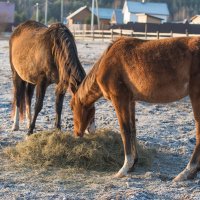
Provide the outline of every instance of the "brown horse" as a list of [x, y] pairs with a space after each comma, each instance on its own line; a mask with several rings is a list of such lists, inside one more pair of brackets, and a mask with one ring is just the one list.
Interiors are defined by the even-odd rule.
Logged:
[[138, 155], [136, 143], [135, 112], [135, 101], [143, 101], [153, 103], [166, 103], [175, 101], [189, 95], [191, 100], [196, 124], [196, 147], [189, 163], [184, 171], [175, 178], [175, 181], [194, 178], [197, 173], [200, 169], [200, 38], [194, 37], [189, 37], [185, 38], [174, 38], [152, 41], [148, 41], [130, 38], [120, 38], [111, 44], [81, 84], [77, 92], [71, 100], [71, 105], [74, 117], [74, 131], [76, 135], [83, 136], [84, 131], [95, 112], [94, 103], [102, 96], [111, 101], [116, 111], [121, 131], [121, 135], [124, 147], [125, 158], [123, 166], [116, 175], [116, 177], [121, 177], [126, 175], [132, 168], [138, 159]]
[[[29, 129], [28, 134], [32, 134], [38, 114], [42, 108], [46, 89], [50, 84], [57, 83], [56, 92], [56, 118], [55, 127], [59, 129], [61, 128], [61, 115], [64, 96], [68, 87], [74, 93], [76, 92], [78, 87], [84, 78], [86, 74], [79, 60], [76, 45], [73, 36], [66, 26], [60, 23], [51, 25], [49, 28], [39, 22], [31, 21], [26, 21], [18, 26], [14, 31], [10, 39], [10, 62], [13, 76], [14, 94], [14, 101], [13, 103], [15, 111], [14, 119], [13, 130], [19, 130], [19, 113], [24, 113], [25, 102], [26, 104], [26, 112], [28, 120], [28, 125]], [[31, 118], [31, 101], [35, 87], [36, 85], [36, 99], [35, 110], [33, 120]], [[94, 127], [92, 123], [91, 125], [92, 129]]]

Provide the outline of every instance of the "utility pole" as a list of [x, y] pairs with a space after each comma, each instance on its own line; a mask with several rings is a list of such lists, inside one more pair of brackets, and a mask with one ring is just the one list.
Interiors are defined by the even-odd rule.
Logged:
[[36, 20], [38, 23], [39, 19], [39, 7], [38, 9], [39, 5], [37, 2], [35, 6], [36, 8]]
[[100, 31], [100, 26], [99, 13], [98, 4], [98, 0], [96, 0], [96, 10], [97, 18], [98, 28]]
[[47, 25], [47, 21], [48, 11], [48, 0], [46, 0], [45, 7], [45, 25]]
[[63, 23], [63, 0], [61, 0], [61, 23]]
[[96, 5], [96, 13], [98, 24], [98, 29], [100, 29], [99, 13], [98, 6], [98, 0], [92, 0], [92, 6], [91, 21], [91, 31], [95, 30], [94, 29], [94, 8]]
[[94, 29], [94, 0], [92, 0], [92, 6], [91, 19], [91, 31], [95, 30]]

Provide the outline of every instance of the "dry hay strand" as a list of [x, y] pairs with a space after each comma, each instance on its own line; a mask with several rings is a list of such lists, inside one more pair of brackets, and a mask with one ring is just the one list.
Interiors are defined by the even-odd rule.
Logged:
[[[15, 161], [20, 164], [33, 167], [41, 166], [46, 167], [50, 166], [59, 167], [66, 167], [83, 168], [88, 170], [105, 171], [111, 171], [119, 169], [122, 166], [124, 159], [123, 147], [121, 139], [120, 134], [109, 130], [98, 130], [96, 134], [90, 135], [86, 135], [82, 138], [74, 138], [71, 134], [67, 133], [55, 132], [42, 132], [34, 134], [29, 136], [27, 140], [19, 142], [16, 146], [4, 148], [4, 152], [7, 156]], [[152, 149], [146, 149], [142, 146], [138, 144], [139, 150], [139, 165], [146, 166], [150, 166], [152, 161], [153, 153]]]

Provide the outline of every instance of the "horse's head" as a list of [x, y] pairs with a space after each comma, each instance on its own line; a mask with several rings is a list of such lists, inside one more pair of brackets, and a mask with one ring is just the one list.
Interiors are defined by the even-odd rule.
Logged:
[[94, 124], [95, 109], [94, 104], [91, 106], [86, 106], [81, 103], [79, 99], [79, 98], [76, 97], [76, 94], [72, 99], [70, 104], [73, 113], [74, 127], [74, 134], [77, 136], [81, 137], [83, 136], [86, 129], [87, 129], [88, 132], [91, 133], [95, 131], [95, 122]]

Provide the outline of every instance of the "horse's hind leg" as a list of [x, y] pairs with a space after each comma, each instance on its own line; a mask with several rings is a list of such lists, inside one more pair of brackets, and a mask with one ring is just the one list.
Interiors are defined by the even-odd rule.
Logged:
[[[129, 95], [130, 94], [127, 90], [127, 92], [119, 92], [118, 96], [112, 96], [111, 99], [116, 111], [121, 131], [121, 135], [124, 147], [124, 151], [125, 157], [124, 164], [123, 166], [115, 176], [116, 177], [122, 177], [126, 175], [128, 171], [130, 171], [134, 164], [137, 160], [137, 153], [136, 144], [135, 129], [134, 131], [132, 130], [131, 117], [132, 117], [130, 108], [131, 106], [131, 100], [132, 100]], [[125, 90], [125, 89], [126, 88], [122, 89]], [[135, 151], [132, 150], [134, 149]]]
[[61, 127], [61, 117], [63, 102], [65, 94], [66, 91], [64, 86], [62, 84], [58, 84], [56, 90], [56, 102], [55, 107], [56, 111], [56, 115], [55, 128], [59, 129], [60, 131]]
[[26, 97], [25, 100], [26, 98], [26, 114], [27, 124], [27, 128], [30, 128], [32, 118], [31, 115], [31, 103], [34, 91], [35, 85], [28, 83], [26, 85], [26, 89], [25, 93]]
[[21, 111], [21, 113], [23, 112], [24, 100], [25, 83], [14, 70], [13, 72], [13, 81], [14, 91], [14, 95], [13, 106], [15, 111], [14, 116], [14, 122], [12, 128], [13, 131], [15, 131], [19, 130], [19, 115]]
[[131, 120], [131, 125], [132, 141], [131, 139], [132, 143], [132, 152], [134, 160], [134, 164], [130, 170], [128, 171], [133, 171], [134, 169], [135, 164], [138, 162], [138, 154], [137, 147], [136, 132], [135, 116], [135, 101], [131, 101], [130, 104], [130, 109], [129, 107]]
[[200, 169], [200, 75], [198, 76], [197, 76], [196, 80], [191, 81], [190, 92], [190, 97], [193, 109], [194, 116], [195, 120], [196, 132], [196, 145], [192, 156], [190, 161], [187, 166], [174, 180], [176, 181], [180, 181], [190, 179], [192, 179], [196, 177], [197, 173]]
[[34, 113], [32, 122], [29, 128], [28, 135], [31, 135], [33, 132], [33, 130], [35, 127], [36, 120], [38, 115], [42, 108], [43, 104], [43, 102], [47, 86], [47, 83], [46, 78], [41, 78], [39, 82], [37, 83], [36, 88], [36, 100]]

